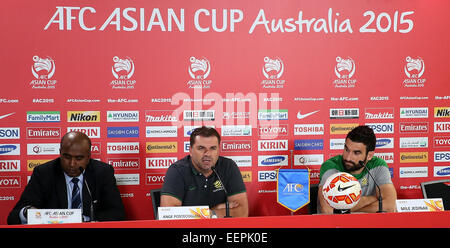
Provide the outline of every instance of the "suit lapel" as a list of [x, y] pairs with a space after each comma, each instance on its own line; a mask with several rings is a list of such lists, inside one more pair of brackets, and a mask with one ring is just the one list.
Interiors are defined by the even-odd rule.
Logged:
[[67, 209], [68, 207], [67, 184], [66, 186], [66, 184], [65, 177], [60, 164], [57, 165], [56, 182], [56, 189], [58, 205], [59, 208]]

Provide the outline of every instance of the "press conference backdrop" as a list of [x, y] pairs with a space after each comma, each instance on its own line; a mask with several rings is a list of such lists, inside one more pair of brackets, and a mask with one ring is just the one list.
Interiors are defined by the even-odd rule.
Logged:
[[286, 215], [290, 212], [276, 203], [276, 168], [310, 168], [312, 183], [318, 183], [320, 163], [332, 156], [341, 154], [346, 133], [355, 126], [365, 124], [373, 127], [378, 138], [376, 154], [388, 163], [399, 198], [421, 198], [420, 182], [450, 177], [450, 69], [449, 56], [450, 32], [446, 25], [450, 22], [450, 1], [293, 1], [141, 1], [6, 1], [2, 2], [0, 13], [1, 36], [0, 147], [0, 223], [4, 224], [8, 213], [20, 196], [35, 166], [57, 157], [61, 135], [71, 130], [86, 132], [93, 141], [92, 156], [113, 165], [119, 187], [129, 219], [153, 219], [150, 190], [161, 187], [168, 165], [188, 154], [188, 137], [194, 126], [205, 125], [217, 127], [222, 136], [222, 154], [236, 160], [247, 188], [251, 216]]

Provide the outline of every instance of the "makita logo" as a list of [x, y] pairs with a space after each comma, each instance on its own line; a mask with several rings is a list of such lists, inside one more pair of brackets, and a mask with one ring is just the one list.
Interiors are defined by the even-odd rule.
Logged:
[[173, 157], [165, 158], [160, 157], [158, 158], [147, 158], [146, 161], [146, 169], [164, 169], [169, 168], [170, 165], [174, 163], [178, 160], [177, 157]]
[[68, 111], [67, 115], [68, 119], [68, 122], [100, 122], [100, 111]]
[[288, 141], [286, 140], [258, 140], [258, 151], [287, 151], [288, 149]]
[[365, 119], [393, 119], [394, 117], [394, 109], [392, 108], [368, 108], [366, 109], [365, 110]]

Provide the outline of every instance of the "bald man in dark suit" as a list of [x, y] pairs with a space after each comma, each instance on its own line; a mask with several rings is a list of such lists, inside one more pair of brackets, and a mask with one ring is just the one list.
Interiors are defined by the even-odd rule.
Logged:
[[[27, 224], [27, 210], [31, 208], [44, 209], [55, 209], [82, 208], [83, 217], [84, 221], [92, 221], [92, 217], [97, 221], [116, 221], [125, 219], [125, 212], [124, 208], [114, 175], [114, 171], [112, 166], [103, 162], [91, 159], [91, 142], [88, 136], [80, 132], [69, 132], [61, 138], [60, 157], [39, 166], [35, 167], [30, 180], [23, 192], [20, 199], [10, 213], [7, 220], [8, 224]], [[93, 202], [94, 210], [93, 217], [90, 210], [91, 201]], [[87, 183], [92, 194], [92, 200], [87, 189], [86, 184]], [[74, 194], [73, 188], [78, 188]]]

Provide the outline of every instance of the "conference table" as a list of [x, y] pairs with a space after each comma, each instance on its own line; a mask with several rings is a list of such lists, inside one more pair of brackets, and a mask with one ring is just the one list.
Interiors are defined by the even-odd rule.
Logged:
[[202, 219], [178, 220], [137, 220], [123, 221], [62, 224], [54, 224], [22, 225], [10, 226], [2, 225], [0, 228], [70, 228], [220, 228], [322, 228], [450, 228], [450, 211], [440, 211], [436, 212], [421, 212], [399, 213], [379, 213], [369, 214], [363, 213], [332, 215], [300, 215], [278, 216], [266, 216], [238, 218]]

